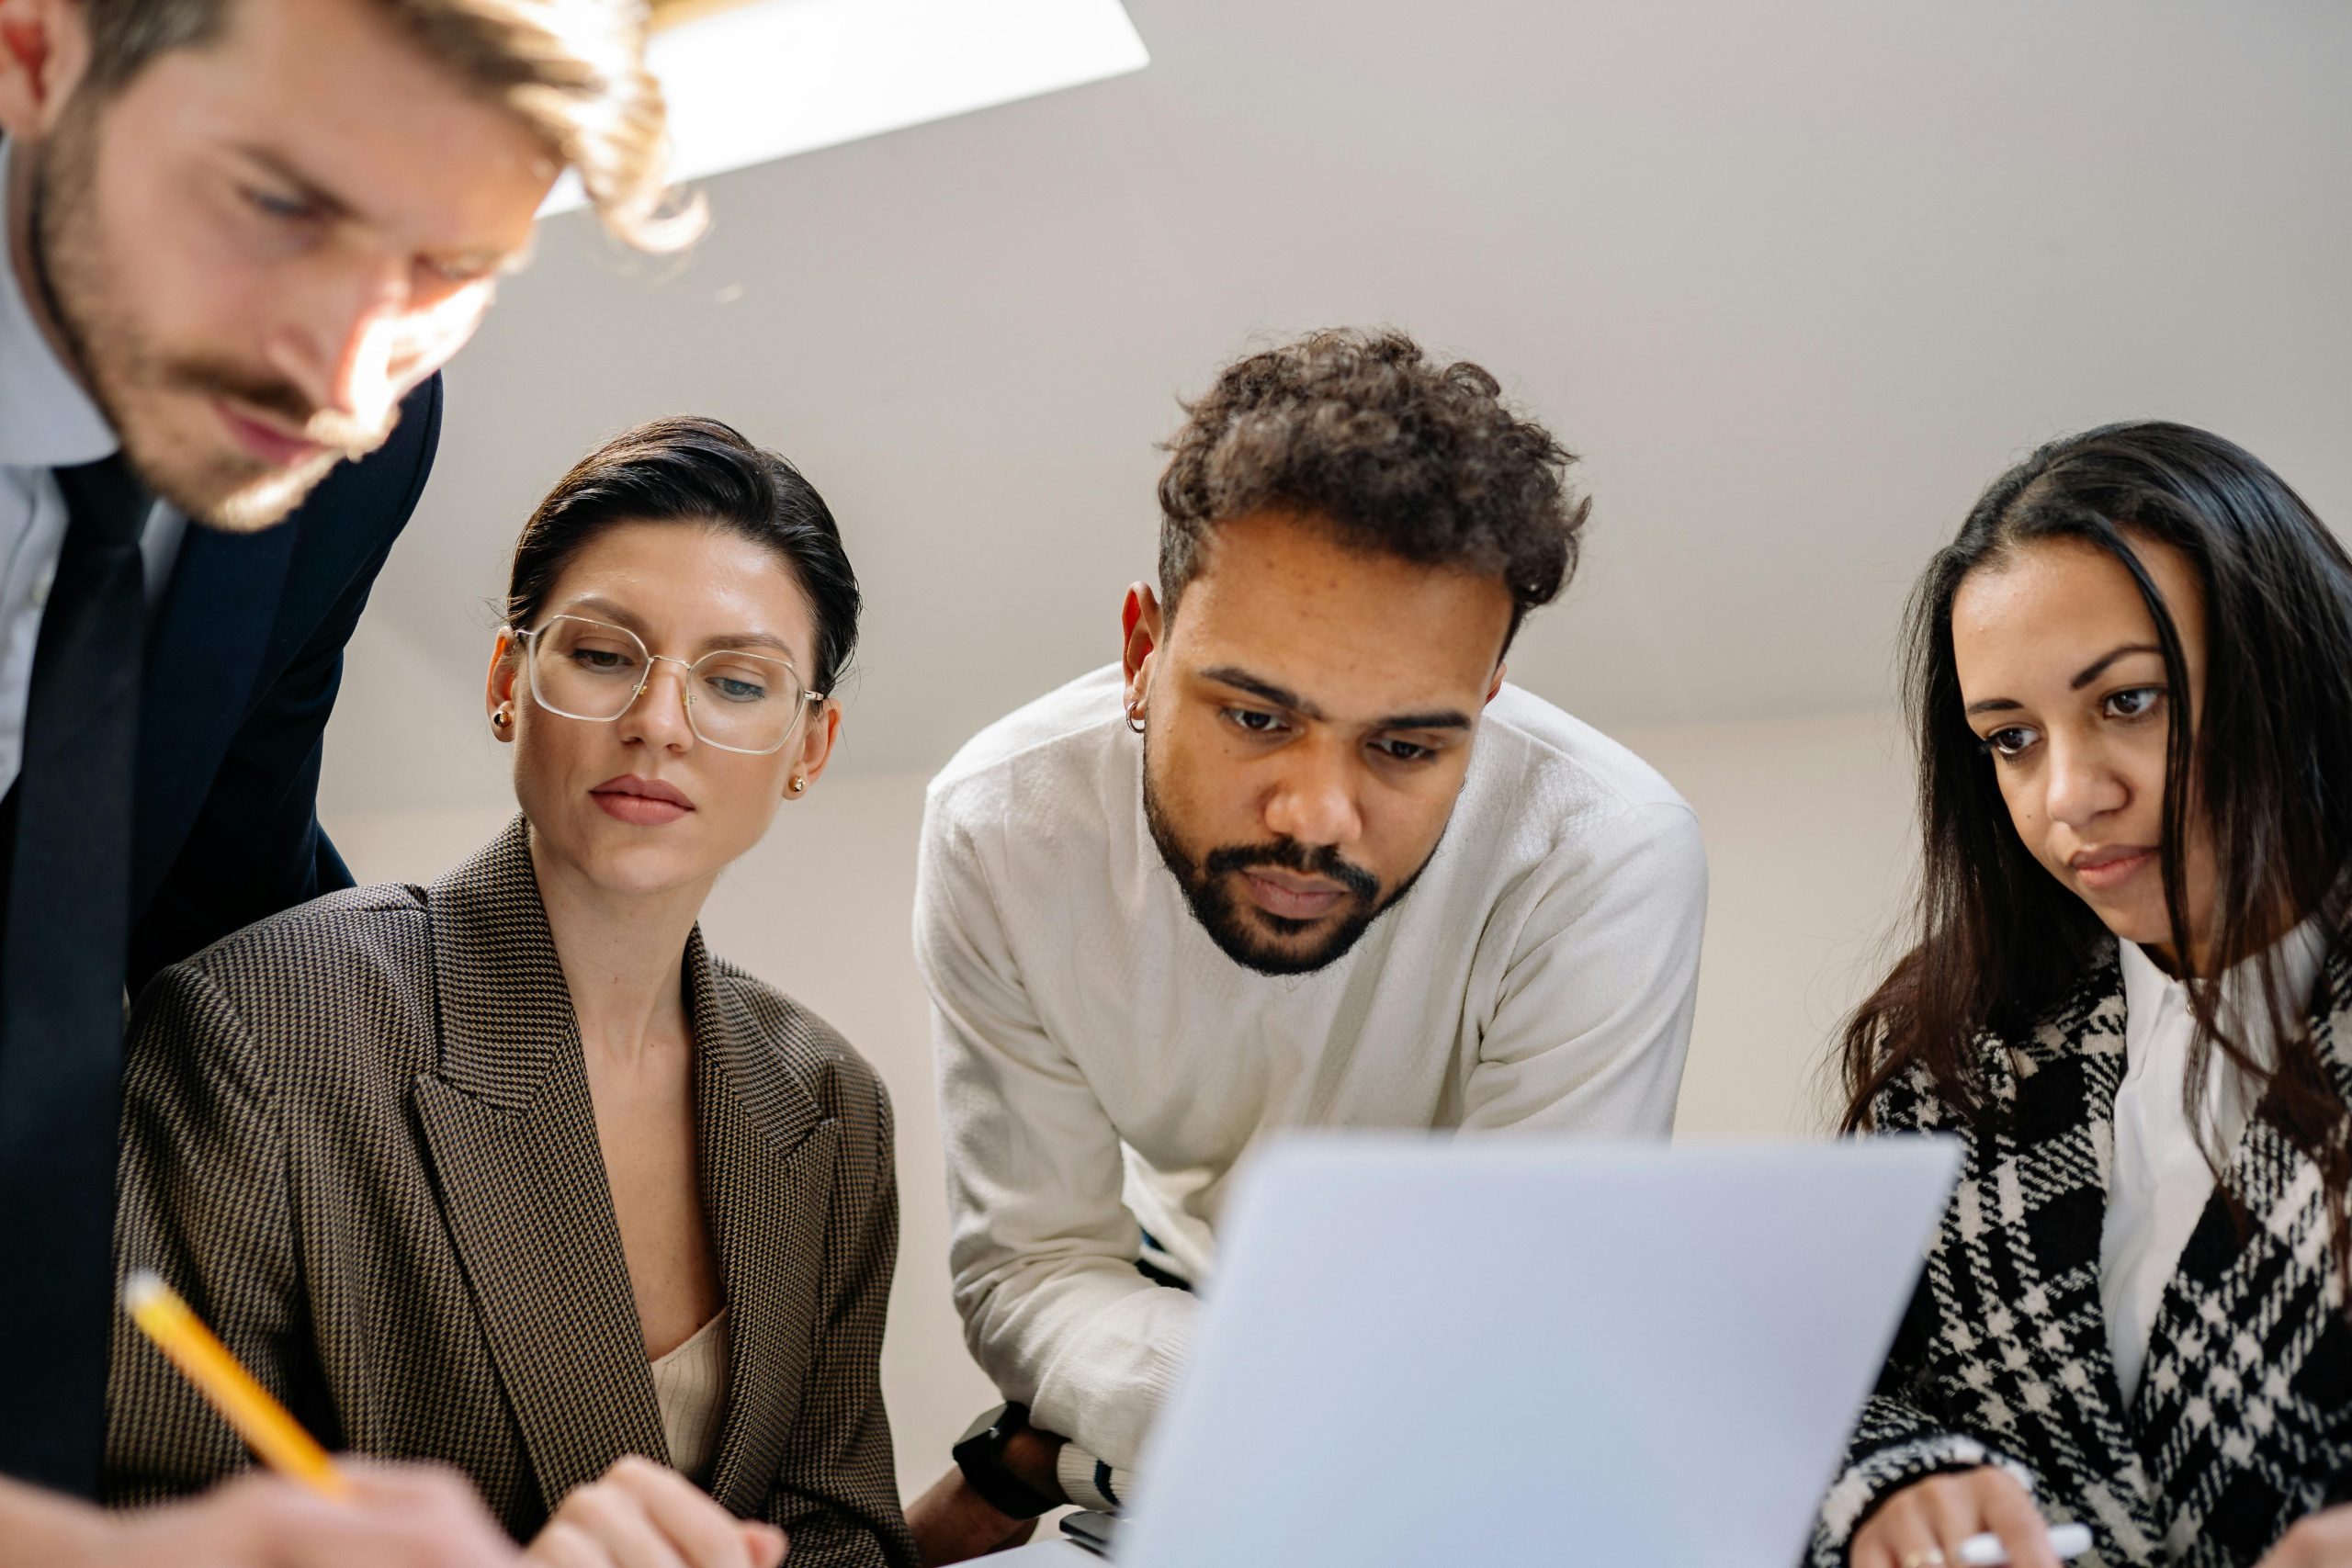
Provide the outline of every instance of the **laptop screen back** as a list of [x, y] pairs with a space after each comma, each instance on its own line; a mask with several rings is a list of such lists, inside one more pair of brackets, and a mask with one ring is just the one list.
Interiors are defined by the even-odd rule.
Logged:
[[1678, 1148], [1494, 1140], [1476, 1143], [1345, 1134], [1289, 1138], [1261, 1154], [1237, 1198], [1192, 1364], [1144, 1454], [1120, 1568], [1438, 1568], [1527, 1562], [1783, 1568], [1797, 1561], [1858, 1408], [1880, 1369], [1959, 1164], [1950, 1141], [1889, 1138], [1833, 1145]]

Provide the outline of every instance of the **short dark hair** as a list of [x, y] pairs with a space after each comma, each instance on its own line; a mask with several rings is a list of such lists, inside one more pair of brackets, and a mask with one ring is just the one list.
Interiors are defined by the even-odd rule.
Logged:
[[707, 417], [675, 416], [647, 422], [612, 439], [577, 462], [535, 510], [516, 542], [504, 612], [509, 624], [522, 629], [535, 626], [564, 569], [594, 539], [615, 526], [645, 521], [721, 527], [770, 548], [791, 567], [812, 608], [817, 631], [816, 669], [804, 674], [811, 690], [832, 693], [854, 654], [862, 595], [834, 519], [820, 495], [786, 458], [753, 445], [732, 427]]
[[1311, 517], [1366, 551], [1492, 576], [1510, 588], [1512, 636], [1528, 612], [1556, 598], [1573, 572], [1589, 502], [1569, 492], [1565, 470], [1577, 460], [1547, 430], [1507, 406], [1496, 378], [1469, 361], [1439, 364], [1404, 333], [1330, 329], [1247, 355], [1227, 367], [1204, 396], [1186, 405], [1187, 422], [1164, 446], [1171, 457], [1159, 483], [1160, 594], [1170, 614], [1203, 564], [1205, 547], [1218, 524], [1274, 509]]
[[[700, 197], [683, 197], [670, 188], [668, 120], [662, 87], [644, 62], [650, 13], [640, 0], [369, 0], [430, 55], [520, 118], [580, 176], [585, 193], [612, 233], [643, 251], [673, 252], [698, 237], [707, 223]], [[217, 42], [235, 0], [81, 0], [91, 45], [85, 87], [99, 100], [119, 92], [162, 55]]]

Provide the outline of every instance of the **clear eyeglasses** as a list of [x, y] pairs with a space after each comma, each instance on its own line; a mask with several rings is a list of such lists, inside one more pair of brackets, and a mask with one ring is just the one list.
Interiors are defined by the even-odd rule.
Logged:
[[640, 638], [628, 628], [578, 616], [558, 615], [536, 629], [506, 628], [524, 646], [532, 694], [539, 706], [557, 715], [594, 722], [617, 722], [647, 689], [657, 663], [680, 665], [686, 720], [697, 739], [718, 750], [754, 755], [772, 754], [788, 744], [809, 705], [822, 702], [828, 694], [808, 691], [787, 660], [741, 650], [720, 649], [692, 661], [650, 654]]

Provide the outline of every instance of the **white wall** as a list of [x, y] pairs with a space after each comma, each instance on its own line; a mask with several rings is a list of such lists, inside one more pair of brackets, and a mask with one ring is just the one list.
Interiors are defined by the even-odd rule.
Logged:
[[[1906, 872], [1907, 754], [1891, 723], [1875, 715], [1760, 723], [1677, 727], [1620, 733], [1674, 782], [1699, 811], [1708, 844], [1713, 887], [1698, 1017], [1679, 1115], [1686, 1136], [1807, 1134], [1822, 1126], [1827, 1103], [1817, 1077], [1823, 1045], [1838, 1014], [1867, 984], [1877, 936]], [[944, 1184], [930, 1081], [927, 1008], [908, 938], [923, 775], [896, 773], [828, 776], [805, 800], [786, 806], [767, 840], [724, 879], [705, 920], [713, 948], [783, 987], [831, 1021], [876, 1065], [897, 1101], [903, 1232], [883, 1375], [899, 1441], [901, 1482], [910, 1495], [944, 1467], [946, 1446], [991, 1393], [966, 1355], [947, 1292]], [[491, 836], [511, 807], [488, 788], [474, 806], [368, 812], [337, 811], [333, 789], [323, 806], [336, 840], [362, 880], [428, 880]], [[459, 776], [494, 784], [500, 757], [486, 736], [434, 760]]]

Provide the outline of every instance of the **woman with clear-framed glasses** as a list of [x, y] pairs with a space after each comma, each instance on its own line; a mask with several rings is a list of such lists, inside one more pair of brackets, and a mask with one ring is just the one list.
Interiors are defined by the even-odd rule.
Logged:
[[[428, 887], [365, 887], [288, 912], [161, 975], [139, 1002], [127, 1088], [117, 1266], [159, 1270], [330, 1448], [443, 1460], [470, 1477], [531, 1559], [567, 1567], [644, 1562], [775, 1568], [786, 1543], [794, 1564], [910, 1564], [877, 1372], [897, 1228], [889, 1108], [876, 1074], [820, 1019], [706, 951], [695, 922], [716, 878], [820, 777], [841, 727], [833, 692], [854, 647], [861, 596], [832, 516], [796, 469], [719, 423], [678, 417], [638, 427], [582, 459], [538, 507], [520, 536], [486, 683], [489, 731], [512, 747], [520, 814], [491, 845]], [[118, 1333], [113, 1358], [107, 1488], [118, 1502], [189, 1493], [249, 1462], [239, 1441], [135, 1333]]]

